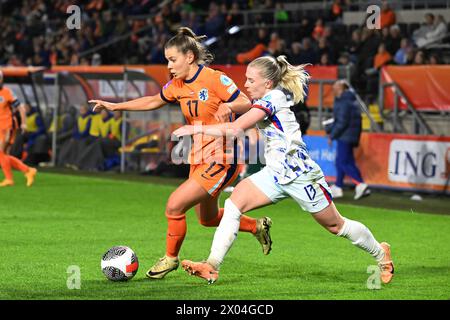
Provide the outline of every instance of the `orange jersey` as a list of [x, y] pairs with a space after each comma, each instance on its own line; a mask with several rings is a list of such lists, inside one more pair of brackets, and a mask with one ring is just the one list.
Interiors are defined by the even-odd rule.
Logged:
[[[182, 111], [188, 124], [195, 125], [210, 125], [219, 123], [214, 117], [220, 104], [226, 102], [230, 102], [234, 100], [239, 96], [240, 92], [235, 83], [222, 72], [200, 65], [198, 70], [194, 77], [188, 80], [173, 79], [166, 84], [161, 90], [160, 95], [163, 100], [169, 103], [174, 103], [179, 102]], [[194, 139], [194, 147], [191, 154], [191, 164], [194, 157], [196, 163], [208, 163], [216, 160], [209, 159], [218, 151], [218, 144], [212, 143], [217, 140], [220, 145], [223, 146], [222, 151], [229, 152], [225, 150], [231, 147], [225, 148], [225, 143], [224, 139], [207, 136], [200, 137], [196, 136]], [[202, 156], [198, 155], [201, 150]], [[233, 116], [230, 121], [234, 120]]]
[[12, 108], [16, 108], [20, 103], [15, 95], [12, 90], [6, 87], [0, 88], [0, 129], [12, 129], [13, 123]]

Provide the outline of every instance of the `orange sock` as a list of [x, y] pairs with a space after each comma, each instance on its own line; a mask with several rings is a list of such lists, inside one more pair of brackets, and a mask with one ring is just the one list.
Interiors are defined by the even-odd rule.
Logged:
[[10, 160], [9, 161], [9, 156], [7, 155], [2, 151], [0, 151], [0, 165], [5, 176], [5, 179], [9, 180], [13, 180], [13, 178]]
[[[254, 234], [256, 233], [256, 219], [250, 217], [245, 215], [241, 215], [239, 232], [240, 231], [247, 232]], [[224, 208], [219, 208], [217, 216], [213, 219], [208, 221], [200, 221], [202, 225], [210, 227], [217, 226], [218, 226], [222, 218], [224, 212]]]
[[29, 167], [25, 165], [22, 161], [12, 156], [8, 156], [10, 163], [12, 168], [20, 171], [24, 173], [28, 172], [29, 168]]
[[185, 213], [181, 215], [175, 216], [165, 214], [168, 220], [168, 229], [166, 239], [166, 255], [170, 257], [177, 257], [186, 234], [187, 228]]
[[257, 224], [257, 220], [256, 219], [245, 215], [241, 215], [239, 231], [248, 232], [253, 233], [251, 234], [256, 234], [257, 228], [256, 229]]

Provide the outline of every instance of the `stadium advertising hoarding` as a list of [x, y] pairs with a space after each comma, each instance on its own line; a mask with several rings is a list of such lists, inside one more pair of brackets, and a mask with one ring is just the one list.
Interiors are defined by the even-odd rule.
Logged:
[[[123, 98], [126, 92], [126, 99], [134, 99], [143, 96], [147, 96], [157, 94], [162, 87], [161, 82], [168, 81], [167, 68], [156, 68], [141, 66], [53, 66], [51, 72], [73, 73], [83, 87], [89, 99], [95, 98], [109, 100], [114, 100]], [[134, 72], [134, 75], [128, 77], [126, 90], [125, 91], [124, 71]], [[150, 77], [145, 77], [133, 78], [139, 73], [148, 75]], [[153, 77], [156, 74], [158, 78]]]
[[437, 185], [444, 186], [447, 181], [448, 170], [446, 158], [450, 156], [450, 142], [419, 141], [400, 139], [395, 139], [390, 143], [389, 160], [389, 179], [394, 182], [401, 182], [408, 183]]
[[320, 167], [323, 171], [328, 180], [335, 180], [336, 174], [335, 160], [336, 156], [336, 147], [337, 143], [334, 140], [331, 146], [328, 144], [328, 140], [325, 136], [307, 135], [302, 137], [307, 146], [309, 155]]
[[[361, 138], [360, 145], [355, 151], [355, 158], [366, 183], [376, 187], [409, 190], [416, 190], [437, 192], [442, 191], [450, 184], [449, 178], [450, 172], [450, 137], [424, 136], [392, 134], [363, 133]], [[323, 132], [316, 132], [312, 131], [312, 135], [304, 136], [304, 140], [307, 145], [309, 153], [312, 159], [317, 162], [322, 169], [328, 181], [335, 181], [336, 175], [335, 163], [336, 151], [336, 141], [330, 146]]]
[[[400, 88], [412, 104], [415, 109], [422, 111], [450, 111], [450, 97], [447, 92], [450, 92], [450, 66], [387, 66], [382, 68], [381, 79], [382, 83], [390, 83], [395, 82]], [[388, 87], [384, 89], [384, 100], [385, 108], [390, 109], [394, 108], [395, 95], [393, 87]], [[398, 98], [398, 105], [400, 109], [406, 109], [406, 102], [403, 98]]]
[[425, 136], [390, 134], [366, 133], [362, 135], [360, 147], [357, 150], [355, 155], [359, 166], [366, 183], [371, 185], [399, 189], [429, 191], [442, 191], [449, 185], [450, 163], [450, 137]]

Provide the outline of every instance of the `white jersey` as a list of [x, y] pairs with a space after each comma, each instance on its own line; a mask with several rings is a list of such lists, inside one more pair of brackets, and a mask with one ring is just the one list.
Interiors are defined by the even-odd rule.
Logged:
[[261, 99], [254, 101], [252, 107], [261, 109], [266, 112], [266, 117], [261, 121], [257, 123], [257, 127], [264, 137], [265, 141], [265, 154], [266, 165], [272, 174], [275, 182], [282, 185], [292, 181], [304, 173], [311, 171], [314, 165], [314, 161], [309, 156], [307, 152], [306, 146], [302, 139], [300, 128], [294, 114], [290, 109], [293, 104], [292, 95], [281, 88], [277, 87], [269, 92]]

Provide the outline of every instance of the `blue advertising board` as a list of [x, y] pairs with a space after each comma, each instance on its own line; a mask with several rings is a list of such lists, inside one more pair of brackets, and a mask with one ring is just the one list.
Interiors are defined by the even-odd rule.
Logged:
[[337, 143], [334, 140], [331, 146], [329, 146], [327, 137], [323, 136], [310, 136], [306, 135], [302, 137], [307, 146], [308, 152], [311, 158], [320, 166], [326, 177], [335, 178], [336, 174], [335, 162], [336, 154], [336, 147]]

